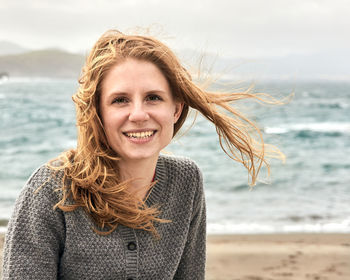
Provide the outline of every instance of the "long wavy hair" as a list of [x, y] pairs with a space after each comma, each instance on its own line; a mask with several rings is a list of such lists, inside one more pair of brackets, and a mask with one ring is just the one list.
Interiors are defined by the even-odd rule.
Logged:
[[178, 133], [187, 118], [190, 108], [195, 109], [215, 125], [222, 149], [230, 158], [243, 164], [247, 169], [250, 176], [250, 184], [255, 185], [260, 169], [264, 164], [269, 171], [269, 165], [265, 158], [270, 157], [283, 158], [283, 154], [276, 148], [265, 144], [260, 131], [256, 125], [233, 108], [232, 103], [246, 98], [254, 99], [260, 102], [278, 102], [263, 94], [252, 93], [248, 90], [243, 92], [212, 92], [204, 90], [193, 82], [190, 74], [181, 64], [175, 54], [166, 45], [154, 38], [148, 36], [132, 35], [126, 35], [116, 30], [109, 30], [101, 36], [92, 49], [83, 68], [79, 84], [79, 88], [72, 98], [76, 106], [76, 112], [78, 136], [77, 147], [62, 154], [58, 157], [60, 164], [49, 163], [50, 168], [64, 171], [62, 190], [62, 198], [55, 206], [64, 211], [72, 211], [81, 206], [91, 216], [96, 225], [95, 231], [102, 234], [107, 234], [111, 232], [120, 224], [137, 229], [143, 229], [156, 234], [155, 222], [170, 222], [159, 218], [160, 210], [155, 206], [149, 207], [143, 202], [128, 192], [128, 181], [121, 181], [118, 165], [119, 157], [108, 143], [99, 111], [99, 105], [101, 93], [101, 85], [107, 73], [112, 67], [128, 58], [143, 60], [154, 63], [161, 71], [168, 81], [175, 100], [185, 103], [180, 117], [174, 126], [174, 135]]

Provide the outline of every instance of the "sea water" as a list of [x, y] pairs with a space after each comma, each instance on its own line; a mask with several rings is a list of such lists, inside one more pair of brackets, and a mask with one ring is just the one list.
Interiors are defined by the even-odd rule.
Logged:
[[[229, 159], [221, 149], [214, 126], [202, 117], [198, 116], [194, 126], [180, 138], [177, 136], [165, 152], [189, 157], [196, 161], [202, 171], [205, 185], [209, 233], [272, 233], [295, 232], [350, 232], [350, 83], [342, 82], [256, 82], [256, 91], [269, 93], [280, 98], [294, 92], [293, 100], [282, 106], [262, 106], [256, 103], [244, 102], [236, 106], [255, 121], [263, 132], [265, 142], [277, 145], [286, 156], [285, 164], [277, 160], [271, 160], [271, 177], [266, 179], [266, 169], [262, 168], [260, 180], [269, 184], [260, 182], [253, 188], [249, 188], [247, 171], [238, 163]], [[76, 146], [75, 111], [71, 96], [78, 88], [77, 82], [73, 80], [43, 79], [11, 79], [0, 84], [0, 219], [1, 231], [5, 231], [7, 222], [10, 217], [15, 200], [26, 181], [34, 170], [63, 151]], [[187, 128], [191, 125], [190, 121], [185, 124]]]

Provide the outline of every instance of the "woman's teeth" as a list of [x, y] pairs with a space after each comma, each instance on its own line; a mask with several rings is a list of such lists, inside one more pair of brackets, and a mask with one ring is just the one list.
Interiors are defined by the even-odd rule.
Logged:
[[154, 131], [146, 131], [144, 132], [136, 132], [124, 133], [127, 137], [138, 138], [146, 138], [152, 136], [154, 133]]

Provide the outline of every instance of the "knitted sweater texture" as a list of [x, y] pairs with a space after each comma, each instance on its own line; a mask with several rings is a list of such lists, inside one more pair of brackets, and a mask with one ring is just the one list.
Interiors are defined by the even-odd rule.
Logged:
[[[201, 173], [196, 165], [188, 159], [165, 156], [160, 156], [157, 163], [156, 172], [156, 183], [146, 201], [146, 205], [159, 205], [161, 212], [160, 218], [171, 219], [172, 223], [157, 224], [156, 228], [161, 237], [157, 239], [150, 233], [143, 230], [136, 230], [119, 224], [117, 229], [108, 236], [97, 235], [92, 229], [94, 224], [81, 207], [73, 212], [64, 212], [59, 209], [53, 210], [53, 206], [57, 203], [61, 193], [53, 191], [62, 185], [63, 172], [59, 173], [56, 177], [52, 177], [53, 171], [45, 166], [40, 167], [31, 177], [25, 186], [16, 202], [13, 214], [10, 220], [5, 240], [3, 267], [3, 279], [140, 279], [204, 279], [205, 265], [206, 222], [205, 203]], [[34, 191], [46, 181], [45, 185], [36, 192]]]

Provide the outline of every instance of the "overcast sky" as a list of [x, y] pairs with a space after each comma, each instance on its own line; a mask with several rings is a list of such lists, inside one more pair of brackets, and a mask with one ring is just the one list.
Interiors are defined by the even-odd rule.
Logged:
[[0, 40], [8, 40], [33, 49], [52, 47], [58, 47], [75, 52], [87, 50], [104, 31], [110, 28], [116, 28], [124, 32], [137, 26], [147, 27], [156, 25], [152, 32], [164, 39], [171, 46], [177, 48], [194, 48], [201, 51], [207, 51], [215, 53], [221, 56], [240, 57], [281, 56], [288, 54], [304, 54], [319, 52], [334, 52], [350, 49], [350, 6], [348, 0], [170, 0], [101, 0], [97, 1], [85, 0], [36, 0], [0, 0]]

